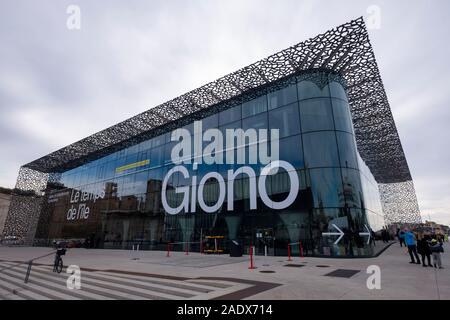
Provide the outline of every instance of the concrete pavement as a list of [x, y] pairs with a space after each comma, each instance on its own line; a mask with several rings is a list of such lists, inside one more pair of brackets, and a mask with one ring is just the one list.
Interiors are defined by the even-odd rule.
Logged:
[[[131, 281], [138, 281], [144, 278], [183, 279], [179, 281], [195, 282], [226, 283], [230, 285], [226, 290], [208, 295], [192, 295], [193, 299], [346, 299], [450, 299], [450, 245], [445, 244], [445, 252], [442, 256], [445, 269], [437, 269], [409, 263], [409, 257], [404, 248], [400, 248], [399, 243], [395, 243], [378, 257], [361, 259], [302, 258], [296, 257], [289, 263], [286, 257], [255, 257], [256, 269], [249, 270], [249, 257], [233, 258], [228, 256], [202, 255], [196, 253], [172, 252], [170, 257], [166, 257], [166, 252], [156, 251], [146, 251], [136, 252], [116, 250], [70, 249], [64, 257], [64, 265], [79, 265], [82, 269], [82, 284], [84, 272], [87, 278], [106, 272], [110, 281], [120, 276], [137, 277]], [[15, 261], [22, 261], [51, 252], [51, 248], [27, 247], [0, 247], [0, 259], [5, 264]], [[381, 274], [381, 289], [368, 290], [366, 283], [368, 278], [367, 268], [372, 265], [379, 266]], [[51, 265], [54, 258], [50, 256], [35, 262]], [[344, 270], [353, 270], [354, 275], [347, 277], [341, 277], [350, 272]], [[336, 270], [338, 276], [326, 275]]]

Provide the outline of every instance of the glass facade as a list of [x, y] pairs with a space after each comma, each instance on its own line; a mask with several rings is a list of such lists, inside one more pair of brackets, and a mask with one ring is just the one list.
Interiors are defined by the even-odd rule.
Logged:
[[[194, 142], [183, 149], [185, 173], [178, 171], [171, 173], [179, 164], [173, 162], [172, 156], [178, 141], [171, 141], [172, 131], [161, 135], [62, 173], [58, 182], [48, 186], [48, 220], [40, 223], [48, 226], [39, 228], [35, 237], [47, 242], [56, 239], [88, 240], [91, 247], [128, 249], [135, 244], [140, 244], [141, 249], [164, 250], [169, 242], [174, 243], [173, 250], [184, 250], [187, 241], [191, 250], [198, 250], [201, 239], [208, 248], [206, 237], [220, 237], [219, 245], [226, 253], [230, 240], [240, 241], [246, 249], [250, 243], [255, 245], [257, 254], [286, 255], [288, 244], [292, 243], [292, 254], [298, 254], [300, 242], [305, 255], [324, 256], [371, 256], [374, 250], [367, 242], [366, 230], [379, 231], [384, 225], [377, 185], [371, 173], [358, 154], [347, 96], [338, 76], [325, 72], [296, 76], [261, 90], [251, 98], [245, 94], [206, 118], [201, 119], [201, 130], [192, 123], [179, 128], [177, 134], [190, 133], [195, 141], [200, 141], [202, 151], [218, 136], [208, 138], [208, 129], [218, 128], [225, 140], [229, 129], [278, 130], [279, 159], [290, 163], [289, 172], [283, 169], [265, 176], [264, 190], [271, 201], [263, 200], [260, 187], [252, 188], [261, 178], [262, 169], [266, 166], [259, 148], [267, 146], [267, 154], [273, 155], [272, 135], [260, 136], [257, 145], [249, 140], [231, 150], [219, 143], [220, 147], [210, 151], [216, 161], [199, 160]], [[278, 210], [275, 205], [285, 200], [293, 189], [293, 173], [298, 179], [298, 191], [289, 206]], [[171, 208], [182, 207], [179, 213], [170, 215], [164, 207], [163, 195]], [[244, 166], [255, 171], [255, 180], [248, 174], [237, 171]], [[337, 236], [326, 234], [341, 231], [345, 234], [336, 244]], [[238, 161], [228, 162], [228, 155]], [[229, 170], [236, 174], [231, 181]], [[226, 185], [226, 194], [220, 189]], [[163, 188], [165, 177], [168, 184]], [[215, 171], [221, 178], [214, 176]]]

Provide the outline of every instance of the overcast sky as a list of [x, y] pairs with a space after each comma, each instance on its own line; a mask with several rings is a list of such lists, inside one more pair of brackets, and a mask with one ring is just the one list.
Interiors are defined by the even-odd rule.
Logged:
[[[368, 8], [375, 4], [381, 11], [380, 29], [369, 29], [370, 37], [415, 185], [423, 217], [450, 225], [450, 151], [448, 147], [450, 111], [450, 46], [448, 42], [450, 35], [450, 0], [421, 1], [237, 1], [126, 1], [0, 0], [0, 186], [13, 187], [20, 166], [96, 132], [288, 47], [360, 16], [369, 17]], [[81, 30], [69, 30], [66, 25], [69, 15], [65, 12], [71, 3], [81, 8]]]

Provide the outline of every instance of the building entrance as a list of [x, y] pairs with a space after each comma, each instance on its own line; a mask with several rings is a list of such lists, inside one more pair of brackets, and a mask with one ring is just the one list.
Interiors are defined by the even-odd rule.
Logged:
[[275, 241], [273, 228], [264, 228], [260, 229], [256, 229], [256, 237], [255, 250], [257, 255], [266, 255], [271, 256], [275, 255], [274, 248], [274, 241]]

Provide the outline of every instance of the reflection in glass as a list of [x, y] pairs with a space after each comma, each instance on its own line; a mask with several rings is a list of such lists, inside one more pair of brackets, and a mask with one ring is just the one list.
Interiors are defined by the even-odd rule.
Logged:
[[[289, 176], [283, 170], [267, 177], [265, 186], [272, 202], [265, 205], [257, 194], [257, 210], [250, 210], [249, 178], [245, 175], [236, 176], [232, 190], [234, 211], [226, 211], [226, 196], [224, 206], [214, 213], [205, 214], [197, 204], [195, 214], [167, 215], [162, 206], [162, 181], [169, 169], [174, 167], [170, 160], [173, 144], [169, 140], [171, 131], [118, 151], [80, 167], [62, 173], [61, 181], [65, 186], [95, 194], [104, 190], [105, 197], [90, 204], [92, 218], [82, 222], [82, 228], [76, 228], [79, 222], [68, 222], [66, 218], [71, 190], [57, 202], [48, 204], [52, 207], [51, 230], [46, 238], [82, 238], [94, 234], [96, 247], [130, 249], [133, 244], [139, 243], [144, 250], [166, 250], [168, 241], [200, 241], [200, 235], [224, 235], [226, 244], [231, 238], [243, 242], [248, 249], [250, 241], [254, 242], [257, 254], [263, 254], [266, 245], [269, 255], [287, 255], [287, 243], [302, 241], [305, 254], [332, 256], [370, 255], [370, 248], [361, 242], [361, 238], [348, 234], [338, 245], [333, 244], [337, 237], [324, 237], [322, 232], [335, 232], [334, 224], [342, 229], [359, 231], [367, 221], [374, 230], [378, 230], [384, 225], [377, 183], [357, 152], [352, 125], [351, 114], [344, 89], [339, 83], [333, 82], [321, 89], [313, 81], [302, 81], [296, 84], [272, 91], [244, 104], [239, 104], [202, 120], [203, 130], [219, 127], [225, 137], [227, 129], [280, 129], [279, 158], [292, 164], [296, 170], [300, 181], [300, 189], [296, 199], [289, 207], [275, 212], [272, 208], [274, 202], [283, 201], [291, 189]], [[166, 193], [169, 201], [174, 207], [180, 203], [183, 195], [174, 192], [176, 186], [189, 186], [192, 193], [192, 176], [197, 175], [197, 185], [206, 173], [217, 171], [227, 180], [227, 169], [236, 170], [244, 165], [249, 165], [259, 176], [262, 163], [250, 164], [242, 164], [200, 165], [194, 172], [192, 165], [186, 164], [189, 174], [187, 179], [176, 173], [170, 177]], [[203, 193], [206, 204], [212, 206], [220, 196], [217, 181], [211, 180], [204, 184]], [[150, 165], [115, 172], [119, 166], [150, 159]], [[193, 134], [193, 122], [183, 126]], [[291, 248], [291, 253], [299, 254], [299, 246]], [[248, 161], [251, 152], [247, 145], [245, 157]], [[326, 77], [321, 77], [316, 83], [325, 83]], [[193, 243], [191, 249], [199, 250], [198, 244]], [[232, 153], [237, 161], [236, 148]], [[254, 238], [257, 231], [262, 237]], [[297, 103], [297, 93], [300, 99]]]
[[339, 168], [322, 168], [320, 169], [312, 169], [308, 170], [310, 182], [312, 190], [314, 206], [315, 208], [328, 207], [344, 207], [345, 203], [342, 185], [341, 173]]
[[359, 171], [351, 169], [342, 168], [342, 176], [344, 188], [344, 194], [346, 203], [348, 207], [352, 208], [356, 207], [359, 208], [364, 207], [362, 204], [363, 199], [361, 196], [362, 189]]
[[270, 129], [278, 129], [280, 138], [300, 133], [300, 127], [299, 116], [298, 103], [292, 104], [269, 112], [269, 121]]
[[339, 161], [336, 140], [335, 132], [331, 131], [324, 131], [322, 132], [318, 132], [303, 134], [303, 140], [305, 163], [305, 167], [309, 168], [320, 167], [339, 167]]
[[299, 100], [309, 99], [310, 98], [325, 97], [329, 97], [330, 95], [329, 88], [327, 84], [324, 88], [319, 88], [314, 82], [308, 81], [303, 80], [303, 81], [298, 82], [297, 86], [298, 88], [298, 94]]
[[345, 90], [340, 83], [336, 82], [331, 82], [329, 85], [331, 97], [334, 97], [347, 101], [347, 95], [345, 91]]
[[332, 99], [333, 111], [335, 122], [336, 130], [347, 131], [345, 132], [353, 133], [353, 127], [351, 115], [348, 103], [344, 101], [336, 99]]
[[311, 99], [304, 101], [300, 102], [300, 114], [302, 131], [304, 132], [324, 130], [334, 130], [333, 117], [331, 104], [330, 99], [324, 99], [320, 98], [318, 99]]
[[241, 119], [241, 105], [237, 105], [237, 106], [230, 108], [219, 113], [219, 125], [221, 125], [236, 121]]
[[242, 116], [243, 118], [255, 115], [259, 113], [267, 111], [267, 99], [266, 95], [262, 95], [262, 96], [244, 103], [242, 105]]
[[261, 129], [267, 129], [267, 113], [263, 113], [252, 117], [246, 118], [242, 120], [242, 130], [246, 130], [251, 128], [256, 130]]
[[353, 168], [357, 169], [358, 168], [357, 164], [356, 145], [353, 135], [343, 132], [336, 132], [337, 139], [339, 152], [340, 160], [341, 167], [349, 168]]
[[297, 92], [295, 83], [290, 85], [284, 88], [271, 92], [267, 95], [268, 101], [268, 108], [269, 110], [277, 108], [291, 103], [297, 101]]
[[299, 135], [280, 139], [279, 144], [279, 159], [284, 160], [288, 162], [293, 165], [297, 169], [304, 168], [303, 151], [301, 140], [301, 136]]

